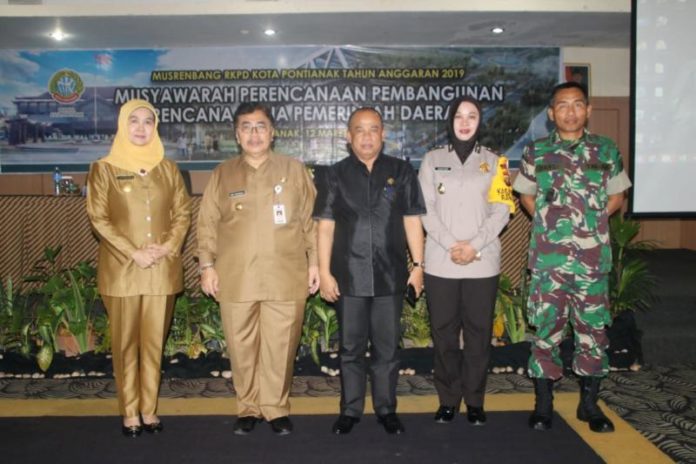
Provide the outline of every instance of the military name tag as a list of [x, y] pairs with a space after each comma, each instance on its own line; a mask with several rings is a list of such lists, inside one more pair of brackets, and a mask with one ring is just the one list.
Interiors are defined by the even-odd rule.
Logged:
[[545, 164], [540, 164], [536, 165], [535, 170], [540, 173], [550, 171], [559, 170], [563, 168], [563, 166], [558, 164], [553, 164], [543, 163]]
[[436, 172], [437, 171], [451, 171], [452, 169], [453, 168], [449, 167], [438, 166], [434, 168]]
[[277, 224], [286, 224], [287, 222], [285, 208], [283, 204], [275, 204], [273, 205], [273, 209], [274, 223]]
[[230, 198], [235, 198], [244, 196], [246, 193], [246, 191], [245, 190], [241, 190], [239, 191], [231, 192], [228, 194]]
[[589, 170], [595, 170], [608, 171], [611, 169], [611, 165], [607, 163], [587, 163], [586, 165], [585, 163], [585, 168]]

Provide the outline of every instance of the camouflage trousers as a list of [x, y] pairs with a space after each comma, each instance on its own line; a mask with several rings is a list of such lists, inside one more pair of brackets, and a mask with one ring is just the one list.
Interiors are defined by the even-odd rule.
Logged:
[[608, 274], [583, 275], [543, 271], [545, 272], [532, 272], [528, 303], [529, 324], [536, 328], [528, 366], [528, 375], [533, 378], [542, 378], [559, 379], [563, 375], [563, 370], [559, 346], [565, 335], [568, 322], [573, 326], [575, 346], [572, 369], [579, 376], [606, 376], [608, 372], [608, 360], [605, 350], [609, 347], [605, 327], [611, 324], [611, 318], [608, 307]]

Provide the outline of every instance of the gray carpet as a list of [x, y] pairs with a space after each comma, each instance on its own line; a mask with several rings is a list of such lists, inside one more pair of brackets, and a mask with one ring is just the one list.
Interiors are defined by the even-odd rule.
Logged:
[[642, 345], [645, 362], [653, 365], [670, 366], [681, 363], [696, 362], [696, 251], [680, 249], [678, 250], [656, 250], [644, 254], [648, 262], [650, 270], [658, 277], [659, 281], [656, 292], [658, 299], [651, 310], [637, 313], [636, 318], [639, 329], [643, 331]]
[[293, 416], [296, 431], [288, 436], [274, 436], [268, 424], [259, 424], [251, 435], [240, 437], [230, 433], [233, 416], [168, 416], [165, 423], [166, 431], [162, 435], [143, 436], [135, 440], [122, 437], [113, 417], [79, 417], [0, 418], [0, 436], [13, 446], [3, 446], [3, 462], [92, 464], [97, 463], [228, 463], [241, 464], [272, 463], [295, 464], [373, 464], [393, 463], [412, 464], [435, 463], [501, 463], [538, 463], [540, 455], [549, 463], [576, 462], [591, 464], [604, 462], [559, 416], [555, 416], [553, 429], [544, 434], [519, 426], [527, 420], [525, 412], [494, 412], [488, 414], [494, 426], [472, 427], [462, 420], [443, 426], [432, 421], [432, 414], [401, 414], [407, 432], [401, 436], [388, 435], [372, 416], [365, 416], [348, 436], [336, 436], [329, 433], [334, 415]]

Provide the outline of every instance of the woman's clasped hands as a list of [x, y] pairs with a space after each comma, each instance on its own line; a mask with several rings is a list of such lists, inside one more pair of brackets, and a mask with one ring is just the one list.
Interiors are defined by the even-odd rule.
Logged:
[[145, 269], [153, 266], [157, 264], [166, 256], [170, 253], [169, 249], [164, 245], [156, 244], [149, 244], [133, 252], [132, 257], [138, 267]]

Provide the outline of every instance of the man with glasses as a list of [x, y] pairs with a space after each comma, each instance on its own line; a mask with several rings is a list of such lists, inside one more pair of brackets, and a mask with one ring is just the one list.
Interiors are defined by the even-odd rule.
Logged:
[[222, 162], [214, 171], [202, 197], [198, 221], [197, 238], [202, 291], [220, 302], [222, 321], [228, 348], [237, 400], [238, 418], [234, 426], [234, 434], [243, 435], [250, 433], [258, 421], [267, 420], [276, 434], [283, 435], [292, 433], [293, 425], [289, 418], [289, 391], [292, 384], [293, 365], [302, 327], [305, 303], [308, 293], [317, 292], [319, 281], [316, 250], [316, 232], [311, 213], [316, 193], [310, 174], [302, 163], [287, 156], [274, 153], [271, 147], [274, 133], [272, 113], [268, 107], [257, 103], [241, 103], [234, 116], [236, 140], [241, 148], [241, 156]]

